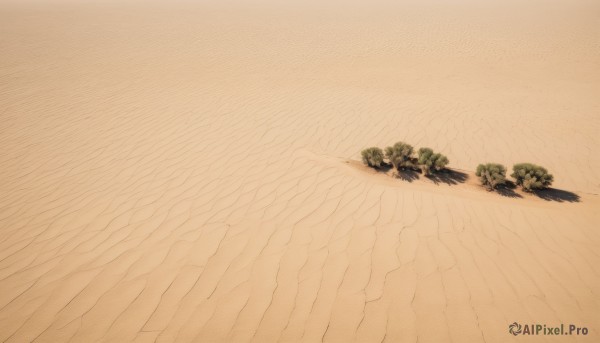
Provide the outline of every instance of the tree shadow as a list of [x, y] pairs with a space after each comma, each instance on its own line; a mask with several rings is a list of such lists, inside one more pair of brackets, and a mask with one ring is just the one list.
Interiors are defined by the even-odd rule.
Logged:
[[418, 179], [419, 177], [419, 173], [414, 170], [410, 169], [401, 169], [396, 172], [396, 178], [400, 179], [404, 181], [413, 182], [413, 181]]
[[455, 170], [445, 169], [438, 172], [431, 173], [431, 175], [427, 176], [430, 180], [432, 180], [436, 185], [440, 183], [444, 183], [448, 185], [455, 185], [463, 183], [468, 179], [468, 174]]
[[503, 185], [498, 185], [495, 190], [495, 191], [502, 196], [512, 198], [523, 198], [523, 196], [515, 192], [516, 186], [512, 181], [505, 181], [507, 182]]
[[380, 167], [374, 167], [373, 169], [380, 173], [384, 173], [384, 174], [388, 172], [388, 171], [392, 169], [392, 165], [387, 163], [382, 163]]
[[563, 190], [551, 188], [546, 189], [538, 190], [531, 192], [542, 199], [547, 201], [566, 202], [580, 202], [580, 196], [575, 193]]

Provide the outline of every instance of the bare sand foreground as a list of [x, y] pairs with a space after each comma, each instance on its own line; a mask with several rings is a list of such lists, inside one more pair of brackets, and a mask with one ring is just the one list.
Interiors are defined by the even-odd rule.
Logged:
[[[0, 5], [0, 342], [159, 342], [182, 341], [211, 342], [461, 342], [600, 341], [600, 154], [600, 4], [596, 1], [455, 1], [287, 3], [281, 4], [251, 1], [153, 3], [128, 1], [3, 1]], [[565, 191], [548, 200], [530, 196], [505, 197], [483, 191], [472, 178], [454, 185], [394, 180], [356, 165], [362, 147], [392, 144], [398, 139], [444, 152], [455, 169], [473, 170], [479, 162], [513, 163], [527, 161], [543, 164], [555, 175], [555, 187]], [[511, 336], [507, 326], [512, 322], [587, 326], [588, 336], [539, 337]]]

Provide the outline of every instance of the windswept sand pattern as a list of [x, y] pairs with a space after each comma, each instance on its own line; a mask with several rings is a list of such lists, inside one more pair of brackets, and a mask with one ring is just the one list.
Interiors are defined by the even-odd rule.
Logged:
[[[146, 3], [130, 1], [125, 3], [7, 2], [0, 4], [0, 303], [0, 342], [353, 342], [451, 342], [595, 341], [600, 333], [600, 232], [600, 173], [599, 30], [598, 5], [592, 2], [555, 2], [529, 4], [452, 5], [430, 2], [329, 5]], [[453, 167], [472, 171], [479, 162], [539, 162], [555, 174], [557, 188], [577, 193], [579, 202], [503, 197], [465, 184], [451, 185], [394, 180], [351, 166], [363, 147], [392, 145], [397, 139], [445, 152]], [[575, 324], [589, 328], [588, 337], [512, 337], [507, 326], [512, 323]]]

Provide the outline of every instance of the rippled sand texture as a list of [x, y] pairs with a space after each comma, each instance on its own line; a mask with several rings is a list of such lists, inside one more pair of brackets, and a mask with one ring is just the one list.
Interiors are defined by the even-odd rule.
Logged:
[[[300, 342], [493, 342], [530, 341], [508, 334], [508, 323], [574, 324], [590, 328], [586, 342], [599, 339], [600, 329], [600, 200], [600, 96], [600, 4], [568, 1], [475, 4], [442, 2], [293, 4], [209, 3], [150, 3], [131, 2], [3, 2], [0, 11], [0, 342], [171, 342]], [[354, 167], [348, 160], [359, 160], [362, 147], [391, 144], [399, 139], [445, 152], [456, 169], [473, 170], [479, 162], [538, 162], [555, 173], [555, 187], [579, 195], [547, 201], [531, 196], [512, 198], [488, 193], [469, 183], [452, 185], [395, 180]]]

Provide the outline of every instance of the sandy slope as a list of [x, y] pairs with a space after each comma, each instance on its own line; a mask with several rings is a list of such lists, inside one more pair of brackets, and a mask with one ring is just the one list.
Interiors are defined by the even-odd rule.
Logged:
[[[597, 2], [546, 1], [515, 3], [382, 2], [368, 6], [337, 1], [324, 5], [274, 4], [249, 2], [153, 4], [142, 2], [13, 1], [0, 3], [0, 342], [174, 341], [337, 342], [477, 342], [544, 341], [544, 337], [511, 337], [508, 323], [576, 324], [590, 329], [586, 342], [600, 340], [600, 257], [599, 248], [600, 138], [600, 40]], [[363, 146], [391, 144], [398, 139], [444, 151], [455, 168], [470, 170], [489, 159], [509, 165], [521, 161], [541, 162], [555, 174], [557, 188], [577, 194], [579, 201], [505, 197], [480, 190], [472, 179], [457, 185], [399, 181], [354, 165]]]

